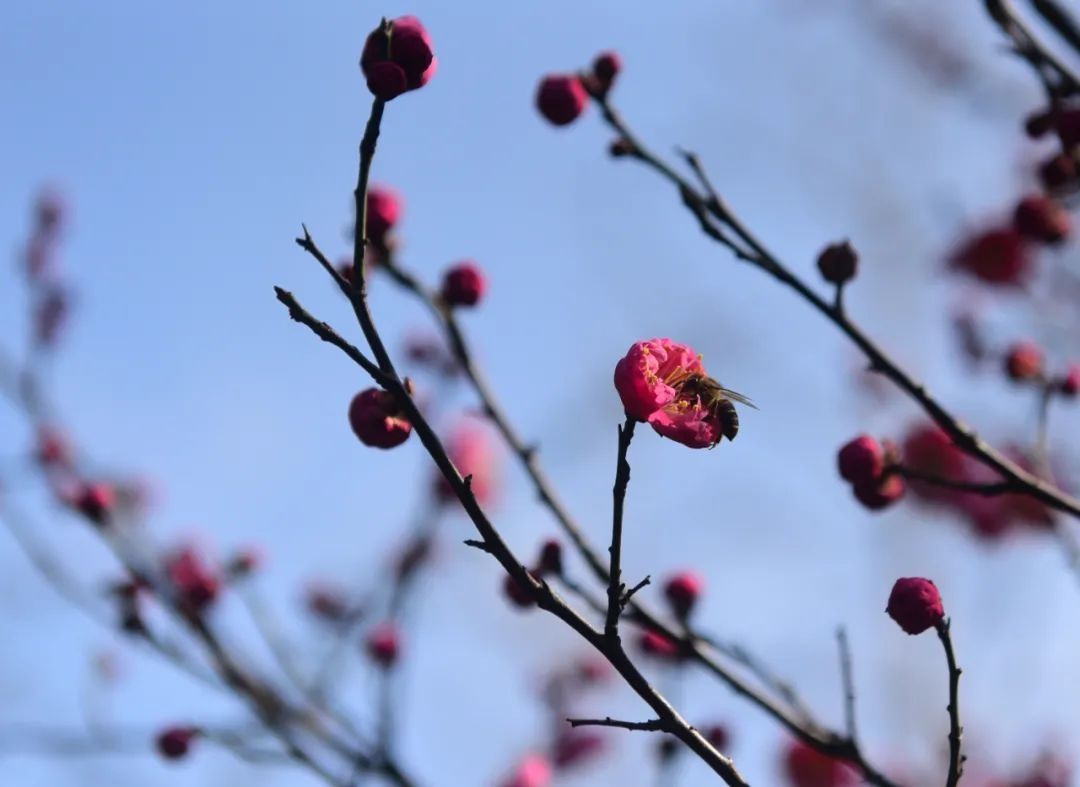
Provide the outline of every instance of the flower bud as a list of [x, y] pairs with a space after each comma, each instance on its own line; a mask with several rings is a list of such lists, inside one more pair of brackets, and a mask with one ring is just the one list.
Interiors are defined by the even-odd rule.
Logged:
[[728, 748], [730, 741], [730, 735], [727, 727], [723, 724], [715, 723], [698, 728], [702, 734], [715, 749], [722, 751]]
[[377, 247], [385, 247], [387, 243], [387, 235], [395, 226], [401, 218], [403, 200], [399, 194], [388, 186], [372, 185], [368, 190], [366, 203], [368, 240]]
[[1058, 244], [1070, 234], [1071, 222], [1069, 214], [1061, 204], [1051, 198], [1039, 195], [1025, 197], [1017, 206], [1014, 215], [1014, 226], [1022, 236], [1048, 244]]
[[217, 598], [220, 588], [220, 580], [210, 568], [203, 561], [200, 555], [192, 547], [181, 547], [166, 557], [165, 564], [165, 572], [176, 594], [179, 606], [190, 615], [200, 616]]
[[653, 629], [648, 629], [641, 632], [638, 642], [639, 647], [643, 653], [662, 660], [675, 661], [680, 660], [682, 655], [680, 644], [661, 632]]
[[64, 433], [58, 429], [43, 425], [38, 429], [36, 456], [38, 462], [45, 468], [70, 466], [72, 458], [71, 448]]
[[903, 497], [906, 490], [906, 485], [903, 478], [896, 474], [888, 474], [879, 479], [854, 484], [852, 488], [854, 496], [863, 506], [872, 511], [877, 511], [889, 507]]
[[114, 510], [116, 499], [114, 491], [110, 485], [102, 483], [82, 484], [74, 493], [71, 502], [76, 510], [96, 525], [105, 525]]
[[156, 748], [161, 756], [169, 760], [178, 760], [183, 758], [187, 755], [198, 732], [196, 728], [188, 726], [175, 726], [164, 730], [156, 737]]
[[226, 572], [232, 579], [243, 579], [256, 571], [265, 563], [265, 556], [261, 548], [253, 545], [238, 550], [228, 561], [226, 565]]
[[1008, 377], [1015, 382], [1020, 382], [1034, 380], [1040, 378], [1043, 373], [1045, 362], [1043, 351], [1038, 345], [1030, 341], [1021, 341], [1012, 345], [1005, 358], [1004, 368]]
[[1080, 364], [1071, 364], [1067, 372], [1057, 383], [1058, 391], [1063, 395], [1069, 397], [1075, 397], [1080, 390]]
[[609, 154], [614, 158], [619, 158], [625, 156], [632, 155], [636, 149], [633, 143], [628, 139], [624, 137], [619, 137], [610, 143], [608, 150]]
[[793, 741], [788, 747], [784, 757], [784, 770], [790, 787], [847, 787], [855, 784], [859, 781], [852, 770], [845, 766], [842, 761], [821, 753], [801, 741]]
[[697, 573], [689, 570], [677, 573], [668, 579], [664, 587], [664, 594], [675, 615], [684, 620], [691, 612], [704, 588], [704, 579]]
[[565, 126], [577, 119], [585, 110], [589, 97], [579, 77], [572, 74], [553, 74], [544, 77], [540, 83], [536, 96], [536, 105], [541, 114], [551, 123], [557, 126]]
[[542, 545], [537, 562], [535, 572], [539, 575], [553, 575], [558, 576], [562, 574], [563, 568], [562, 547], [560, 542], [555, 539], [549, 539]]
[[1032, 255], [1018, 230], [1011, 228], [990, 229], [966, 241], [952, 254], [951, 263], [954, 268], [965, 272], [986, 283], [1005, 286], [1022, 284], [1030, 275], [1033, 261]]
[[478, 303], [486, 291], [487, 283], [483, 272], [474, 262], [468, 260], [457, 263], [445, 273], [441, 291], [441, 297], [446, 304], [453, 307], [464, 306], [473, 306]]
[[525, 609], [534, 606], [536, 602], [535, 596], [532, 588], [528, 587], [521, 583], [510, 574], [505, 574], [502, 581], [502, 585], [503, 593], [513, 606], [521, 609]]
[[339, 623], [345, 620], [349, 614], [349, 606], [345, 591], [340, 587], [321, 582], [315, 582], [308, 585], [304, 591], [304, 600], [309, 612], [316, 617], [331, 623]]
[[838, 285], [844, 284], [854, 278], [857, 272], [858, 256], [855, 250], [847, 240], [840, 243], [828, 245], [820, 254], [817, 261], [819, 270], [826, 281]]
[[63, 197], [55, 191], [45, 190], [38, 195], [34, 208], [35, 227], [33, 232], [37, 235], [46, 236], [54, 235], [59, 229], [63, 221], [66, 210]]
[[885, 465], [883, 448], [873, 437], [863, 434], [846, 443], [838, 452], [838, 467], [840, 476], [851, 483], [867, 483], [874, 482], [880, 478], [884, 470]]
[[940, 623], [944, 617], [944, 611], [940, 594], [934, 583], [928, 578], [899, 578], [894, 585], [889, 598], [886, 611], [905, 632], [914, 636]]
[[369, 656], [375, 663], [384, 668], [391, 668], [397, 661], [400, 654], [400, 634], [396, 625], [392, 622], [387, 621], [376, 626], [369, 632], [366, 642], [366, 648]]
[[622, 58], [617, 52], [609, 50], [601, 53], [595, 58], [592, 71], [600, 94], [604, 95], [610, 90], [616, 77], [622, 68]]
[[1052, 192], [1063, 190], [1076, 182], [1078, 173], [1075, 159], [1067, 153], [1060, 153], [1050, 158], [1041, 164], [1038, 169], [1038, 174], [1040, 181], [1045, 189]]
[[554, 742], [552, 756], [553, 762], [556, 769], [564, 769], [578, 765], [600, 754], [605, 747], [606, 742], [604, 736], [594, 730], [570, 728], [560, 733]]
[[381, 388], [369, 388], [357, 394], [350, 403], [348, 414], [350, 425], [354, 433], [364, 445], [386, 449], [393, 448], [405, 442], [411, 434], [412, 426], [400, 409], [393, 395]]
[[370, 90], [378, 98], [388, 101], [405, 92], [417, 89], [427, 83], [435, 73], [437, 66], [430, 35], [415, 16], [402, 16], [391, 22], [389, 32], [381, 25], [369, 34], [364, 47], [360, 64]]
[[508, 778], [500, 783], [499, 787], [550, 787], [552, 778], [552, 768], [549, 762], [544, 756], [536, 754], [529, 754], [522, 759]]

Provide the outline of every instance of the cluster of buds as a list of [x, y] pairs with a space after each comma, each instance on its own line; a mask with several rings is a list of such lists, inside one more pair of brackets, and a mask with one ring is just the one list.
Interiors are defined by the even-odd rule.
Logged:
[[906, 490], [904, 479], [895, 470], [898, 460], [898, 450], [890, 441], [880, 442], [865, 433], [851, 440], [840, 448], [837, 458], [839, 475], [851, 484], [854, 496], [866, 508], [873, 511], [881, 510], [888, 507], [902, 498]]
[[437, 64], [430, 35], [419, 20], [413, 16], [403, 16], [391, 21], [385, 20], [369, 34], [364, 46], [360, 62], [360, 66], [372, 94], [382, 101], [389, 101], [406, 92], [418, 89], [428, 83], [435, 73]]
[[1076, 191], [1080, 186], [1078, 177], [1077, 158], [1080, 147], [1080, 106], [1073, 104], [1063, 104], [1035, 112], [1026, 119], [1025, 128], [1028, 135], [1035, 140], [1052, 134], [1060, 144], [1060, 148], [1038, 166], [1038, 174], [1044, 188], [1050, 193], [1057, 195], [1065, 195]]
[[535, 98], [537, 109], [546, 120], [556, 126], [567, 126], [583, 114], [591, 96], [599, 100], [604, 99], [610, 91], [622, 67], [621, 57], [614, 51], [601, 52], [594, 60], [591, 69], [580, 73], [555, 73], [544, 76], [539, 83]]
[[[995, 540], [1022, 527], [1044, 531], [1052, 522], [1051, 512], [1040, 502], [1024, 494], [1003, 494], [991, 496], [912, 479], [909, 486], [913, 494], [923, 501], [956, 513], [969, 525], [973, 534], [982, 539]], [[934, 424], [927, 423], [912, 427], [903, 441], [903, 461], [905, 466], [920, 475], [946, 481], [975, 484], [996, 482], [1001, 479], [981, 463], [961, 450], [947, 433]], [[1010, 448], [1005, 452], [1022, 467], [1031, 470], [1034, 464], [1025, 453], [1016, 448]]]

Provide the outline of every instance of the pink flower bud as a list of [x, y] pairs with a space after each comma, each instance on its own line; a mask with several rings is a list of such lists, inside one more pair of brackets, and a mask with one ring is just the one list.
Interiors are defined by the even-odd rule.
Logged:
[[112, 486], [104, 483], [93, 483], [91, 484], [82, 484], [75, 490], [71, 500], [72, 506], [80, 513], [96, 525], [106, 525], [115, 507], [116, 499]]
[[395, 63], [387, 61], [375, 62], [366, 69], [367, 84], [373, 95], [384, 101], [388, 101], [407, 91], [408, 87], [405, 71]]
[[853, 484], [853, 492], [855, 497], [863, 506], [872, 511], [877, 511], [889, 507], [903, 497], [906, 490], [906, 484], [901, 476], [894, 474], [890, 474], [879, 479]]
[[552, 767], [546, 758], [537, 754], [531, 754], [523, 757], [510, 776], [500, 783], [500, 787], [550, 787], [552, 776]]
[[907, 634], [915, 635], [939, 624], [944, 619], [944, 611], [940, 595], [935, 585], [930, 579], [914, 578], [899, 578], [894, 585], [889, 598], [886, 611]]
[[683, 657], [680, 644], [659, 631], [651, 629], [647, 629], [641, 632], [638, 643], [639, 647], [643, 653], [661, 660], [672, 661], [679, 661]]
[[200, 555], [191, 547], [180, 547], [165, 558], [165, 572], [176, 594], [178, 605], [188, 614], [197, 616], [202, 614], [217, 598], [220, 588], [220, 581], [216, 574], [204, 563]]
[[408, 439], [412, 430], [411, 424], [401, 411], [393, 395], [381, 388], [369, 388], [358, 393], [350, 403], [348, 414], [350, 425], [355, 435], [366, 445], [383, 449], [388, 449], [400, 445]]
[[1070, 154], [1060, 153], [1043, 162], [1038, 169], [1039, 179], [1045, 189], [1054, 192], [1065, 189], [1076, 182], [1078, 173], [1076, 161]]
[[951, 259], [952, 266], [973, 276], [986, 283], [1005, 286], [1022, 284], [1030, 276], [1033, 259], [1030, 252], [1019, 232], [1011, 227], [986, 231], [968, 240], [955, 251]]
[[562, 545], [557, 539], [549, 539], [542, 545], [537, 562], [535, 572], [539, 575], [553, 575], [558, 576], [562, 574], [563, 566]]
[[372, 94], [383, 100], [389, 100], [404, 92], [417, 89], [427, 83], [435, 73], [437, 64], [430, 35], [415, 16], [404, 16], [393, 20], [388, 36], [380, 24], [367, 38], [361, 58], [360, 65]]
[[397, 192], [387, 186], [373, 185], [368, 188], [367, 201], [367, 235], [371, 243], [378, 247], [385, 247], [387, 243], [387, 235], [394, 228], [401, 218], [403, 200]]
[[[472, 419], [465, 419], [456, 425], [446, 442], [447, 453], [463, 477], [471, 476], [470, 488], [475, 498], [482, 504], [489, 504], [496, 501], [499, 485], [499, 463], [487, 429]], [[435, 493], [440, 502], [450, 502], [457, 499], [452, 489], [440, 473], [436, 476]]]
[[601, 754], [605, 747], [606, 740], [603, 735], [593, 730], [571, 728], [560, 733], [554, 742], [552, 756], [555, 768], [560, 770], [579, 765]]
[[1030, 341], [1021, 341], [1012, 345], [1005, 358], [1004, 368], [1007, 375], [1011, 380], [1018, 382], [1034, 380], [1040, 378], [1043, 373], [1045, 362], [1043, 351], [1038, 345]]
[[577, 119], [585, 110], [589, 97], [579, 77], [572, 74], [553, 74], [544, 77], [541, 81], [536, 96], [536, 105], [541, 114], [551, 123], [557, 126], [565, 126]]
[[595, 58], [592, 71], [600, 94], [605, 95], [612, 87], [616, 77], [622, 69], [622, 58], [616, 51], [606, 51], [601, 53]]
[[880, 444], [873, 437], [863, 434], [846, 443], [838, 452], [838, 467], [840, 476], [851, 483], [867, 483], [877, 481], [881, 476], [885, 468], [884, 453]]
[[1048, 244], [1058, 244], [1070, 234], [1071, 222], [1069, 214], [1061, 204], [1051, 198], [1039, 195], [1025, 197], [1017, 206], [1014, 215], [1014, 226], [1022, 236]]
[[826, 281], [838, 285], [846, 283], [855, 277], [857, 270], [858, 254], [847, 240], [840, 243], [829, 245], [820, 253], [817, 262], [819, 270]]
[[387, 621], [376, 626], [370, 631], [366, 641], [366, 648], [369, 656], [375, 663], [384, 668], [390, 668], [396, 663], [400, 655], [401, 641], [400, 633], [397, 627], [393, 622]]
[[712, 746], [718, 750], [723, 751], [728, 748], [730, 741], [730, 736], [728, 728], [724, 725], [719, 723], [715, 723], [698, 728], [702, 734], [709, 742]]
[[188, 726], [175, 726], [163, 730], [156, 739], [156, 748], [161, 756], [169, 760], [178, 760], [184, 758], [188, 753], [198, 733], [196, 728]]
[[441, 296], [444, 302], [450, 306], [474, 306], [480, 301], [487, 289], [487, 283], [483, 272], [474, 262], [467, 260], [456, 264], [446, 271], [442, 285]]
[[784, 755], [784, 770], [789, 784], [793, 787], [846, 787], [857, 783], [857, 779], [853, 771], [840, 760], [821, 753], [801, 741], [792, 741]]
[[1080, 390], [1080, 364], [1073, 363], [1069, 368], [1067, 372], [1058, 382], [1058, 389], [1061, 394], [1070, 397], [1075, 397]]
[[510, 601], [513, 606], [522, 609], [530, 608], [536, 604], [536, 599], [532, 588], [521, 583], [510, 574], [505, 574], [502, 580], [502, 589], [505, 597]]
[[692, 610], [704, 589], [704, 578], [695, 572], [687, 570], [677, 573], [668, 579], [664, 587], [664, 594], [675, 615], [680, 618], [686, 618]]

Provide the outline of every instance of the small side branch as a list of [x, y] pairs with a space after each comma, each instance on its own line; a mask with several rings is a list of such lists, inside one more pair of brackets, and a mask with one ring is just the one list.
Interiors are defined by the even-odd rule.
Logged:
[[574, 728], [585, 726], [595, 726], [619, 728], [634, 731], [669, 731], [667, 726], [661, 719], [653, 719], [643, 722], [636, 722], [620, 720], [609, 717], [601, 719], [568, 718], [567, 722]]
[[836, 634], [838, 647], [841, 676], [844, 694], [844, 710], [845, 726], [847, 737], [854, 743], [857, 739], [856, 730], [855, 703], [855, 693], [851, 651], [845, 627], [839, 627]]

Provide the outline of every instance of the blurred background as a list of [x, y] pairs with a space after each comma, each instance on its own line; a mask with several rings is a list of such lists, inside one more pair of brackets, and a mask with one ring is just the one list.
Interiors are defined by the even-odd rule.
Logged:
[[[694, 568], [709, 578], [697, 619], [701, 627], [744, 644], [795, 685], [822, 719], [843, 726], [835, 628], [847, 626], [854, 658], [860, 733], [871, 759], [919, 784], [938, 782], [947, 726], [945, 665], [934, 637], [907, 638], [882, 612], [896, 576], [930, 576], [942, 590], [964, 676], [962, 702], [971, 773], [1016, 774], [1048, 749], [1066, 755], [1080, 748], [1080, 587], [1055, 539], [1033, 531], [981, 540], [958, 518], [908, 500], [878, 515], [861, 508], [835, 474], [835, 449], [859, 431], [900, 439], [921, 414], [884, 382], [870, 379], [845, 339], [806, 305], [702, 236], [670, 187], [636, 164], [611, 160], [595, 108], [568, 129], [552, 129], [532, 106], [540, 75], [584, 67], [600, 49], [616, 49], [626, 61], [614, 99], [641, 138], [666, 155], [680, 145], [697, 151], [736, 210], [793, 269], [816, 283], [815, 256], [826, 243], [850, 237], [864, 263], [846, 298], [850, 314], [994, 443], [1032, 443], [1037, 408], [1031, 394], [966, 364], [950, 327], [957, 308], [979, 308], [992, 344], [1032, 336], [1060, 363], [1076, 355], [1075, 315], [1036, 287], [1016, 295], [975, 291], [946, 272], [948, 252], [965, 234], [1004, 213], [1029, 186], [1039, 149], [1019, 132], [1024, 115], [1040, 107], [1039, 87], [976, 2], [678, 2], [665, 6], [560, 0], [545, 3], [229, 4], [63, 3], [13, 3], [0, 36], [3, 188], [0, 192], [0, 242], [12, 261], [0, 290], [0, 337], [12, 355], [25, 346], [26, 303], [17, 272], [36, 194], [50, 184], [68, 203], [61, 266], [77, 291], [63, 349], [45, 373], [63, 424], [98, 461], [149, 479], [153, 538], [166, 545], [194, 538], [220, 560], [250, 543], [266, 551], [257, 585], [291, 639], [319, 653], [328, 635], [304, 610], [303, 589], [315, 580], [360, 589], [378, 581], [430, 488], [429, 462], [417, 440], [386, 454], [360, 446], [345, 421], [349, 399], [369, 382], [344, 357], [289, 320], [271, 287], [285, 285], [313, 312], [359, 342], [347, 304], [294, 242], [303, 221], [330, 256], [347, 255], [357, 146], [371, 101], [356, 64], [364, 37], [382, 15], [418, 14], [433, 36], [440, 69], [429, 85], [389, 104], [372, 177], [404, 195], [400, 260], [433, 284], [452, 261], [475, 258], [491, 279], [488, 300], [461, 318], [494, 387], [592, 538], [606, 540], [620, 404], [610, 382], [614, 364], [634, 340], [667, 335], [695, 346], [721, 382], [753, 397], [761, 411], [744, 411], [737, 441], [696, 452], [641, 431], [633, 446], [623, 568], [630, 578]], [[0, 782], [16, 785], [318, 783], [299, 769], [258, 769], [209, 746], [178, 764], [155, 757], [151, 736], [165, 724], [235, 719], [241, 709], [88, 621], [52, 592], [6, 534], [0, 546]], [[583, 643], [553, 617], [510, 608], [494, 561], [461, 545], [472, 525], [456, 513], [440, 521], [440, 544], [414, 607], [405, 651], [400, 757], [424, 785], [491, 785], [544, 740], [547, 719], [536, 695], [545, 674], [584, 655]], [[782, 730], [700, 671], [649, 666], [689, 719], [725, 723], [736, 763], [754, 784], [781, 784]], [[116, 565], [83, 524], [60, 515], [15, 471], [0, 492], [39, 516], [40, 537], [89, 580], [108, 578]], [[145, 753], [60, 758], [23, 751], [4, 734], [37, 726], [79, 729], [89, 718], [147, 732]], [[558, 785], [654, 784], [656, 739], [612, 730], [605, 755], [559, 775]], [[559, 531], [505, 450], [495, 522], [523, 556]], [[370, 293], [378, 325], [396, 348], [431, 327], [422, 306], [376, 274]], [[373, 677], [358, 648], [339, 685], [340, 700], [369, 722]], [[585, 712], [638, 720], [647, 709], [618, 682], [580, 699]], [[1079, 417], [1066, 402], [1052, 411], [1051, 440], [1067, 478]], [[34, 443], [21, 416], [0, 408], [5, 468]], [[468, 391], [429, 384], [444, 425], [475, 404]], [[679, 785], [715, 783], [706, 767], [684, 756]], [[1076, 253], [1067, 246], [1042, 264], [1076, 268]], [[115, 665], [116, 679], [102, 679], [102, 656]], [[218, 615], [242, 617], [228, 598]]]

